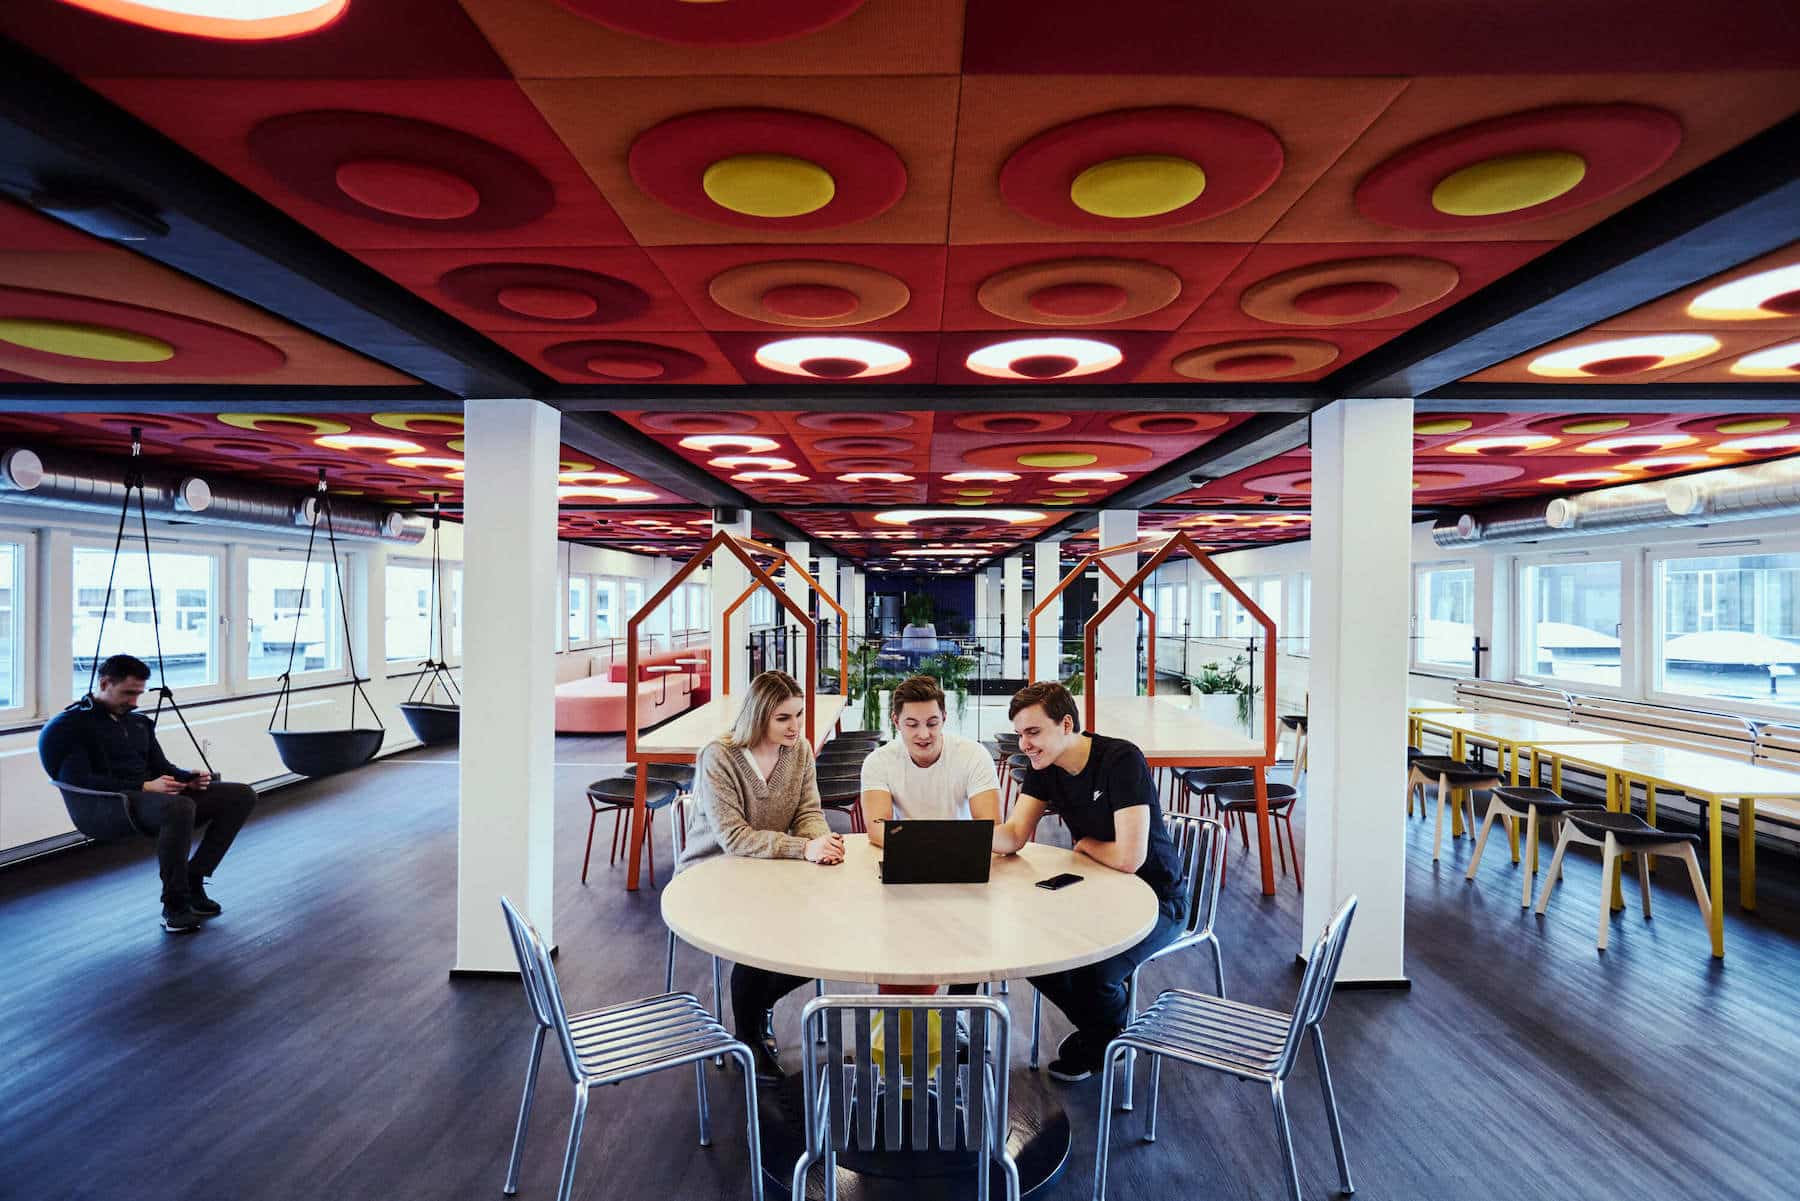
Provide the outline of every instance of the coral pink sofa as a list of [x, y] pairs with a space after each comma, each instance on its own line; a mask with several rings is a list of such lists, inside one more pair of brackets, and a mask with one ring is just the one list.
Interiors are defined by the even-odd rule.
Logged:
[[[626, 727], [630, 690], [625, 680], [626, 664], [621, 660], [603, 668], [590, 662], [589, 668], [600, 673], [570, 678], [557, 686], [555, 700], [555, 729], [560, 733], [622, 733]], [[703, 664], [696, 675], [686, 670], [659, 674], [642, 670], [654, 666], [681, 666], [674, 661], [683, 658], [708, 658], [707, 649], [702, 646], [643, 656], [635, 692], [636, 723], [639, 730], [660, 723], [704, 702], [710, 695], [710, 673]]]

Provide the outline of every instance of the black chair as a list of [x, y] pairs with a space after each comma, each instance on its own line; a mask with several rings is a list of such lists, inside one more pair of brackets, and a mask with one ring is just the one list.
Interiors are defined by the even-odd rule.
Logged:
[[1190, 798], [1199, 799], [1201, 815], [1208, 815], [1215, 804], [1214, 792], [1219, 786], [1254, 782], [1254, 771], [1246, 767], [1225, 767], [1205, 768], [1188, 768], [1179, 773], [1182, 783], [1181, 812], [1189, 812]]
[[[1292, 812], [1297, 796], [1297, 790], [1289, 784], [1267, 783], [1265, 788], [1270, 818], [1274, 828], [1274, 841], [1284, 875], [1288, 868], [1288, 851], [1292, 852], [1294, 873], [1298, 890], [1303, 891], [1303, 875], [1292, 826]], [[1249, 849], [1248, 831], [1257, 807], [1255, 783], [1251, 781], [1214, 784], [1210, 791], [1216, 810], [1228, 829], [1236, 821], [1245, 851]], [[1283, 849], [1282, 838], [1283, 829], [1287, 837], [1287, 848]], [[1221, 866], [1221, 884], [1225, 874]]]
[[852, 833], [865, 833], [866, 828], [861, 807], [861, 785], [860, 772], [822, 773], [817, 777], [822, 808], [843, 813], [848, 816]]
[[1562, 816], [1578, 806], [1549, 789], [1534, 787], [1503, 787], [1491, 789], [1490, 801], [1465, 878], [1473, 882], [1491, 828], [1496, 818], [1525, 819], [1525, 843], [1527, 862], [1522, 890], [1521, 907], [1528, 908], [1531, 903], [1532, 876], [1536, 869], [1536, 854], [1540, 818], [1549, 818], [1557, 822], [1559, 836]]
[[1558, 880], [1564, 852], [1571, 843], [1578, 842], [1602, 848], [1602, 872], [1597, 949], [1603, 953], [1607, 948], [1612, 900], [1621, 854], [1636, 855], [1644, 919], [1652, 918], [1648, 858], [1659, 854], [1683, 861], [1708, 932], [1712, 931], [1712, 908], [1706, 883], [1701, 873], [1695, 849], [1699, 836], [1661, 830], [1632, 813], [1575, 807], [1565, 813], [1556, 849], [1534, 911], [1541, 915]]
[[[642, 765], [648, 780], [675, 785], [678, 798], [692, 794], [696, 771], [695, 764], [677, 763], [650, 763]], [[678, 839], [680, 849], [685, 850], [685, 821], [671, 827], [673, 847]], [[637, 764], [626, 764], [625, 774], [628, 778], [635, 779], [641, 766]]]
[[97, 841], [110, 841], [136, 834], [153, 836], [153, 832], [140, 826], [131, 810], [128, 795], [122, 792], [94, 790], [53, 782], [61, 795], [72, 824], [82, 834]]
[[[629, 834], [624, 828], [624, 816], [634, 806], [637, 783], [634, 777], [625, 776], [597, 781], [587, 786], [586, 795], [591, 807], [590, 824], [581, 880], [586, 884], [595, 823], [602, 811], [613, 811], [615, 821], [609, 865], [616, 861], [621, 849], [629, 850]], [[656, 887], [653, 826], [649, 816], [673, 803], [679, 791], [675, 784], [647, 778], [645, 782], [647, 815], [644, 844], [649, 863], [651, 888]]]
[[1447, 804], [1456, 804], [1459, 816], [1465, 799], [1467, 804], [1467, 828], [1472, 833], [1476, 825], [1474, 791], [1497, 788], [1504, 782], [1498, 770], [1444, 756], [1420, 756], [1409, 760], [1407, 811], [1411, 816], [1415, 793], [1419, 797], [1422, 816], [1424, 809], [1424, 788], [1436, 784], [1438, 796], [1433, 846], [1433, 861], [1440, 854], [1444, 809]]

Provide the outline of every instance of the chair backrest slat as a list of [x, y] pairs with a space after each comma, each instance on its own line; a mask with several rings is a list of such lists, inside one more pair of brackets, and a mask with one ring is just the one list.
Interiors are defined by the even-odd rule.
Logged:
[[874, 1101], [875, 1095], [870, 1023], [866, 1011], [853, 1015], [855, 1048], [854, 1081], [855, 1120], [859, 1147], [865, 1151], [874, 1150]]
[[850, 1127], [850, 1092], [845, 1086], [842, 1010], [825, 1010], [817, 1016], [827, 1023], [827, 1090], [825, 1107], [833, 1146], [839, 1150], [847, 1149]]
[[578, 1082], [580, 1078], [579, 1059], [548, 947], [533, 925], [519, 913], [507, 897], [501, 896], [501, 902], [527, 998], [534, 1020], [542, 1027], [555, 1033], [571, 1078]]
[[[929, 1061], [929, 1038], [931, 1023], [927, 1014], [916, 1014], [912, 1023], [911, 1036], [911, 1058], [914, 1082], [911, 1092], [912, 1107], [910, 1149], [922, 1151], [931, 1149], [932, 1128], [929, 1116], [930, 1089], [924, 1085], [922, 1079]], [[939, 1069], [941, 1073], [944, 1056], [940, 1056]]]
[[988, 1014], [976, 1010], [969, 1015], [969, 1047], [965, 1099], [965, 1107], [968, 1115], [965, 1130], [965, 1147], [977, 1151], [981, 1145], [981, 1132], [987, 1125], [989, 1118], [986, 1102], [985, 1072]]
[[1197, 815], [1165, 813], [1165, 824], [1176, 847], [1181, 865], [1185, 904], [1184, 929], [1187, 937], [1203, 937], [1212, 931], [1216, 919], [1225, 846], [1224, 827], [1218, 820]]
[[1287, 1035], [1276, 1068], [1276, 1075], [1284, 1078], [1298, 1054], [1301, 1042], [1307, 1031], [1322, 1019], [1327, 1008], [1358, 899], [1352, 895], [1343, 902], [1314, 943], [1300, 987]]
[[[885, 1041], [883, 1102], [883, 1145], [887, 1151], [896, 1151], [902, 1149], [902, 1029], [899, 1010], [895, 1008], [884, 1009], [882, 1016]], [[916, 1027], [929, 1025], [925, 1014], [909, 1015], [909, 1025]]]

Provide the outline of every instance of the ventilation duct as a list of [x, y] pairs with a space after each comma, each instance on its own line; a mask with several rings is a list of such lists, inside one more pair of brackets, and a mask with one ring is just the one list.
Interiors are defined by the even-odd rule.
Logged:
[[1708, 472], [1682, 478], [1622, 486], [1543, 501], [1521, 501], [1459, 516], [1454, 523], [1441, 524], [1432, 530], [1435, 544], [1447, 548], [1551, 540], [1593, 533], [1707, 524], [1777, 516], [1800, 518], [1800, 457]]
[[[201, 478], [151, 468], [144, 472], [145, 515], [153, 519], [228, 525], [291, 534], [316, 520], [316, 502], [310, 491], [230, 480], [212, 486]], [[108, 514], [116, 518], [126, 494], [126, 461], [15, 448], [0, 453], [0, 502], [34, 505]], [[373, 504], [333, 498], [333, 529], [338, 537], [418, 544], [428, 527], [424, 521], [408, 521], [403, 514]]]

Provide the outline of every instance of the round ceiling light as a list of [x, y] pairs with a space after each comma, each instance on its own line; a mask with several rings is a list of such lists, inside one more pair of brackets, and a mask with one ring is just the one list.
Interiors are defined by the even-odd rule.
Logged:
[[466, 469], [464, 459], [433, 456], [402, 456], [386, 460], [389, 465], [403, 468], [424, 469], [441, 469], [459, 471]]
[[735, 481], [751, 483], [776, 483], [793, 484], [809, 482], [810, 478], [803, 474], [781, 471], [748, 471], [734, 474], [731, 478]]
[[1800, 372], [1800, 341], [1793, 341], [1742, 356], [1731, 365], [1730, 372], [1734, 375], [1756, 377], [1792, 376]]
[[1092, 339], [1057, 337], [1017, 339], [990, 345], [968, 355], [966, 365], [972, 371], [988, 377], [1007, 379], [1054, 379], [1089, 375], [1118, 366], [1124, 358], [1118, 348], [1108, 343]]
[[1548, 435], [1508, 435], [1474, 438], [1458, 442], [1444, 448], [1448, 453], [1474, 455], [1504, 454], [1521, 451], [1535, 451], [1558, 445], [1561, 439]]
[[792, 460], [780, 457], [759, 455], [733, 455], [716, 458], [709, 461], [709, 466], [725, 470], [759, 469], [774, 471], [789, 471], [796, 467], [796, 463]]
[[616, 472], [596, 471], [567, 471], [558, 473], [558, 481], [562, 484], [624, 484], [630, 482], [630, 477]]
[[1072, 471], [1059, 473], [1049, 477], [1050, 482], [1067, 484], [1072, 483], [1097, 482], [1105, 483], [1122, 481], [1129, 477], [1124, 473], [1107, 471]]
[[1624, 469], [1638, 471], [1663, 471], [1684, 469], [1712, 465], [1719, 461], [1706, 454], [1693, 453], [1658, 456], [1635, 460], [1622, 465]]
[[780, 445], [776, 440], [762, 436], [727, 434], [707, 434], [684, 437], [677, 444], [684, 449], [706, 452], [717, 450], [737, 450], [749, 453], [758, 453], [778, 450]]
[[64, 0], [74, 6], [121, 21], [169, 33], [220, 40], [245, 41], [275, 40], [311, 34], [335, 22], [348, 7], [349, 0]]
[[943, 479], [947, 482], [954, 483], [981, 482], [1015, 482], [1021, 478], [1018, 474], [1004, 471], [964, 471], [945, 475]]
[[874, 520], [889, 525], [908, 525], [923, 521], [946, 520], [964, 521], [973, 520], [993, 521], [1008, 524], [1028, 524], [1045, 520], [1048, 514], [1022, 509], [987, 509], [978, 513], [967, 513], [954, 509], [922, 509], [892, 510], [875, 514]]
[[1695, 437], [1681, 434], [1662, 434], [1646, 433], [1599, 439], [1574, 448], [1578, 453], [1589, 454], [1637, 453], [1668, 450], [1692, 445], [1698, 441]]
[[789, 375], [834, 380], [867, 378], [892, 374], [906, 369], [913, 360], [904, 350], [878, 341], [844, 336], [811, 336], [780, 340], [765, 344], [754, 353], [756, 362], [767, 369]]
[[610, 500], [622, 503], [634, 503], [658, 500], [658, 493], [637, 489], [582, 485], [558, 487], [558, 499], [574, 499], [589, 498]]
[[874, 482], [899, 483], [913, 482], [915, 477], [909, 474], [894, 472], [854, 472], [838, 475], [839, 482], [853, 483]]
[[1540, 479], [1540, 483], [1554, 485], [1583, 485], [1608, 484], [1622, 482], [1631, 478], [1629, 474], [1617, 471], [1591, 471], [1566, 473]]
[[426, 449], [419, 444], [403, 439], [380, 436], [350, 434], [346, 435], [325, 435], [314, 439], [314, 444], [324, 448], [338, 450], [376, 450], [394, 454], [421, 454]]
[[1758, 437], [1746, 438], [1720, 443], [1715, 449], [1719, 451], [1735, 453], [1763, 453], [1775, 451], [1800, 450], [1800, 434], [1778, 434]]
[[1586, 378], [1628, 375], [1666, 368], [1703, 358], [1718, 351], [1721, 345], [1715, 337], [1697, 334], [1661, 334], [1608, 340], [1573, 346], [1541, 355], [1530, 362], [1527, 369], [1533, 374], [1553, 378]]
[[1800, 264], [1793, 264], [1754, 274], [1705, 291], [1688, 304], [1687, 316], [1703, 320], [1741, 321], [1800, 316]]

